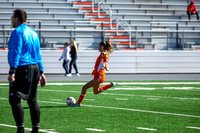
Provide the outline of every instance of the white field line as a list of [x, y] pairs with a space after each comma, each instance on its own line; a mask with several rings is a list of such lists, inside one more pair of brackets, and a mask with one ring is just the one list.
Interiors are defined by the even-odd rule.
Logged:
[[187, 126], [186, 128], [196, 129], [200, 130], [200, 127], [195, 127]]
[[83, 100], [93, 101], [96, 99], [85, 99]]
[[[107, 93], [101, 93], [101, 95], [105, 95], [118, 96], [128, 96], [133, 97], [138, 96], [143, 97], [154, 98], [158, 98], [162, 99], [162, 98], [167, 99], [171, 99], [186, 100], [200, 100], [200, 98], [188, 98], [174, 97], [169, 97], [157, 96], [143, 95], [137, 95], [125, 94], [121, 94]], [[76, 93], [82, 93], [79, 91], [73, 91], [59, 90], [49, 90], [43, 89], [39, 89], [37, 90], [42, 91], [57, 92], [63, 92], [61, 93], [65, 92]], [[87, 94], [93, 94], [93, 92], [87, 92]]]
[[130, 99], [126, 98], [115, 98], [115, 100], [123, 101], [128, 100]]
[[[160, 85], [158, 84], [163, 85], [168, 85], [183, 84], [191, 84], [189, 85], [194, 84], [200, 84], [200, 82], [119, 82], [118, 85]], [[85, 83], [47, 83], [47, 85], [85, 85]], [[10, 85], [7, 83], [0, 83], [0, 85]], [[109, 84], [111, 83], [104, 83], [101, 85]]]
[[105, 130], [98, 129], [90, 128], [86, 128], [86, 130], [95, 131], [101, 132], [105, 132]]
[[[123, 110], [127, 111], [142, 112], [146, 113], [161, 114], [165, 115], [180, 116], [189, 117], [196, 118], [200, 118], [200, 116], [190, 115], [181, 114], [171, 113], [164, 112], [150, 111], [146, 110], [134, 109], [125, 108], [111, 107], [102, 106], [88, 105], [82, 105], [88, 107], [103, 108], [108, 109]], [[42, 101], [37, 101], [40, 103], [45, 103], [56, 104], [60, 104], [65, 105], [65, 103], [56, 102]], [[9, 100], [6, 98], [0, 98], [0, 100]]]
[[148, 128], [140, 127], [135, 127], [138, 129], [147, 130], [152, 131], [156, 131], [157, 129]]
[[[54, 129], [39, 129], [40, 132], [51, 133], [57, 133], [59, 132], [48, 131], [51, 130], [56, 130]], [[0, 124], [0, 126], [8, 127], [17, 128], [16, 126], [4, 124]], [[27, 131], [32, 131], [32, 128], [23, 128]]]
[[155, 98], [146, 98], [149, 100], [159, 100], [161, 99]]
[[[196, 118], [200, 118], [200, 116], [190, 115], [180, 114], [172, 113], [162, 112], [150, 111], [146, 110], [132, 109], [125, 108], [111, 107], [102, 106], [88, 105], [82, 105], [88, 107], [103, 108], [109, 109], [122, 110], [129, 111], [142, 112], [147, 113], [160, 114], [169, 115], [178, 116], [191, 117]], [[41, 101], [37, 101], [41, 103], [45, 103], [60, 104], [66, 104], [64, 103], [55, 102]]]
[[112, 90], [156, 90], [156, 88], [140, 88], [136, 87], [138, 88], [120, 88], [108, 89], [109, 91]]

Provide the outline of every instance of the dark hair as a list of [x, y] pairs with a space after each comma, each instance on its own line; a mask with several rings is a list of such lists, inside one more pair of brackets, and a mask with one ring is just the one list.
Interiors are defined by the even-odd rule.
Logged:
[[24, 10], [20, 9], [17, 9], [13, 11], [14, 13], [13, 17], [16, 18], [18, 18], [21, 23], [26, 22], [27, 18], [27, 14]]
[[113, 52], [112, 47], [112, 45], [110, 41], [103, 41], [105, 42], [100, 42], [99, 45], [104, 47], [105, 51], [110, 52], [108, 53], [112, 53]]

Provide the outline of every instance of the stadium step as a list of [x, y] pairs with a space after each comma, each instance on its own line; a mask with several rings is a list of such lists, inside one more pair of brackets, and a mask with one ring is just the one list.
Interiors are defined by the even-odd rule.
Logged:
[[98, 16], [98, 15], [102, 16], [106, 16], [108, 14], [104, 13], [99, 13], [101, 14], [95, 13], [87, 13], [84, 15], [91, 16]]
[[[104, 32], [106, 33], [117, 33], [117, 30], [108, 30], [106, 31]], [[118, 31], [118, 33], [125, 33], [125, 31]]]
[[92, 5], [94, 3], [90, 2], [82, 2], [78, 1], [80, 2], [74, 2], [75, 5]]
[[[113, 44], [118, 45], [129, 45], [129, 42], [116, 42]], [[131, 42], [131, 45], [136, 45], [136, 42]]]
[[110, 36], [107, 38], [114, 39], [129, 39], [129, 36]]
[[[83, 8], [78, 8], [81, 10], [93, 10], [92, 7], [81, 7]], [[98, 10], [98, 7], [94, 7], [94, 10]]]
[[[104, 24], [103, 23], [103, 27], [110, 27], [111, 25], [109, 24]], [[112, 23], [112, 27], [117, 27], [117, 24], [113, 24]], [[97, 27], [101, 27], [102, 25], [102, 24], [98, 24], [100, 25], [97, 25]], [[112, 32], [115, 33], [117, 32]], [[109, 33], [108, 31], [107, 33]]]
[[120, 51], [144, 51], [144, 48], [121, 48]]
[[91, 19], [91, 21], [111, 21], [111, 19], [109, 18], [93, 18], [95, 19]]

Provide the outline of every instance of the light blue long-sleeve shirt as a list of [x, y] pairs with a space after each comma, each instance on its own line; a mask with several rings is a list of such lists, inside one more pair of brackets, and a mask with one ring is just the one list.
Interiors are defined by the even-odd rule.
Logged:
[[16, 67], [21, 66], [33, 64], [38, 64], [40, 69], [40, 71], [42, 71], [44, 70], [43, 65], [41, 53], [40, 48], [40, 41], [38, 35], [34, 30], [30, 28], [25, 24], [20, 24], [11, 34], [8, 44], [8, 50], [9, 48], [8, 55], [8, 62], [10, 66], [11, 67], [18, 68]]

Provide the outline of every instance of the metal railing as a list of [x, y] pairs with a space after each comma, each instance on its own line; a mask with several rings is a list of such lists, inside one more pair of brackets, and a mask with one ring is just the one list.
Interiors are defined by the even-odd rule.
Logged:
[[116, 32], [118, 36], [119, 25], [120, 26], [127, 32], [128, 32], [129, 36], [129, 47], [131, 47], [131, 42], [132, 38], [131, 33], [131, 26], [125, 22], [119, 17], [113, 16], [112, 9], [106, 5], [106, 3], [102, 0], [92, 0], [92, 10], [94, 13], [94, 6], [97, 1], [98, 3], [98, 8], [97, 6], [98, 12], [98, 18], [100, 18], [101, 14], [100, 15], [101, 11], [100, 13], [101, 8], [104, 12], [110, 16], [110, 29], [112, 29], [113, 25], [113, 21], [116, 21], [116, 31], [118, 32]]
[[[185, 33], [197, 33], [198, 35], [200, 34], [200, 30], [194, 30], [196, 31], [192, 30], [162, 30], [158, 31], [150, 30], [130, 30], [130, 34], [137, 33], [146, 33], [150, 34], [153, 33], [163, 33], [167, 34], [167, 39], [172, 38], [176, 39], [176, 36], [169, 36], [170, 33], [179, 33], [179, 39], [181, 39], [181, 42], [179, 44], [183, 50], [185, 41]], [[101, 33], [107, 31], [113, 31], [111, 30], [107, 30], [91, 29], [84, 30], [82, 29], [36, 29], [34, 30], [38, 32], [39, 33], [40, 31], [41, 35], [41, 39], [43, 39], [44, 38], [42, 34], [42, 32], [53, 32], [51, 33], [60, 32], [72, 32], [70, 33], [75, 32], [97, 32]], [[4, 40], [8, 39], [10, 37], [10, 33], [14, 30], [12, 29], [0, 29], [0, 33], [1, 32], [5, 35], [2, 35], [3, 39]], [[6, 49], [7, 47], [7, 42], [6, 42], [3, 44], [3, 48]], [[74, 38], [74, 37], [78, 38], [78, 36], [75, 36], [71, 34], [69, 37], [70, 38]], [[139, 37], [145, 38], [145, 37], [146, 36], [137, 36], [137, 38], [141, 38]], [[159, 37], [159, 39], [162, 38], [166, 39], [166, 37]], [[146, 37], [146, 38], [151, 38], [151, 36], [150, 36]], [[124, 30], [119, 30], [122, 31], [126, 31]], [[138, 42], [138, 44], [140, 43], [142, 42]], [[43, 44], [44, 46], [47, 44]], [[168, 45], [167, 43], [166, 46]]]

